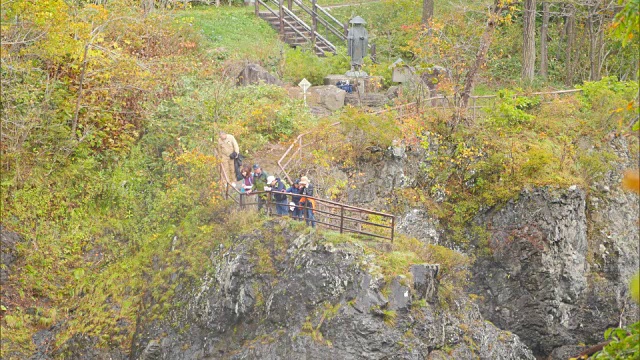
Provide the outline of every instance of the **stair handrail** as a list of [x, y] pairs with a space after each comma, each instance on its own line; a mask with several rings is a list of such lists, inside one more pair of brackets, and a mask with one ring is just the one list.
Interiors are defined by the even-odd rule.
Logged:
[[[341, 29], [339, 30], [323, 18], [317, 15], [320, 15], [312, 10], [314, 9], [309, 9], [302, 1], [298, 0], [292, 0], [292, 2], [296, 4], [308, 14], [313, 17], [315, 13], [315, 15], [317, 20], [323, 24], [329, 31], [338, 37], [341, 41], [346, 41], [346, 37], [343, 33], [342, 26], [344, 25], [340, 25]], [[316, 8], [320, 9], [320, 8], [316, 3]], [[335, 22], [336, 21], [334, 17]]]
[[[289, 26], [289, 28], [293, 29], [295, 32], [307, 41], [311, 40], [301, 32], [294, 27], [290, 22], [283, 18], [283, 22]], [[270, 12], [274, 15], [278, 17], [279, 17], [279, 14], [277, 13], [267, 5], [264, 1], [260, 0], [256, 0], [256, 3], [260, 3], [261, 4]], [[278, 1], [272, 0], [273, 1], [277, 2]]]
[[[317, 39], [319, 39], [334, 52], [338, 51], [335, 45], [334, 45], [320, 34], [316, 31], [313, 31], [312, 28], [308, 25], [290, 10], [286, 7], [283, 7], [283, 11], [288, 15], [292, 17], [296, 22], [308, 31], [314, 33]], [[280, 5], [279, 0], [270, 0], [279, 5]]]
[[[327, 16], [333, 21], [341, 27], [344, 28], [344, 24], [342, 23], [329, 13], [322, 7], [321, 6], [316, 4], [316, 7], [323, 13]], [[346, 37], [343, 33], [342, 38], [343, 36], [343, 40], [346, 40]]]

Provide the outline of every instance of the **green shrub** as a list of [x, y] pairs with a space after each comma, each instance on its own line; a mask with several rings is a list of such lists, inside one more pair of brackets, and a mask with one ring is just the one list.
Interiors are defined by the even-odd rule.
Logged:
[[285, 49], [285, 65], [283, 75], [284, 80], [296, 84], [305, 78], [313, 85], [324, 85], [324, 77], [330, 74], [343, 74], [350, 69], [349, 60], [343, 48], [339, 48], [338, 54], [327, 53], [324, 58], [318, 56], [309, 49]]
[[495, 108], [489, 110], [490, 118], [489, 123], [497, 127], [503, 128], [508, 131], [519, 131], [519, 125], [523, 125], [528, 123], [533, 119], [533, 115], [527, 113], [526, 110], [529, 110], [536, 106], [540, 103], [539, 99], [532, 99], [521, 96], [516, 97], [514, 93], [508, 90], [501, 90], [497, 92], [498, 97], [496, 100]]

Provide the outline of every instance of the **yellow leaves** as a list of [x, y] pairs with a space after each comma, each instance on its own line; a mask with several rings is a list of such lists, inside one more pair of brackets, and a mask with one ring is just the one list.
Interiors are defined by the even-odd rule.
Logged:
[[622, 182], [623, 188], [630, 190], [636, 193], [636, 194], [640, 194], [640, 172], [639, 168], [634, 170], [627, 170], [624, 175]]
[[637, 273], [633, 278], [630, 285], [630, 290], [632, 298], [637, 302], [640, 303], [640, 273]]

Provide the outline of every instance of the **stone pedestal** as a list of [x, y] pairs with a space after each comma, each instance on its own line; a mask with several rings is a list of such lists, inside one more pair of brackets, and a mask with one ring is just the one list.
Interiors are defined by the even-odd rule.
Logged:
[[357, 91], [361, 93], [374, 93], [378, 92], [382, 90], [383, 80], [382, 76], [353, 77], [345, 75], [329, 75], [324, 78], [324, 85], [336, 85], [340, 81], [348, 81], [349, 83], [354, 85], [354, 91]]
[[345, 99], [345, 103], [354, 106], [363, 106], [373, 108], [381, 108], [387, 103], [388, 99], [384, 93], [365, 93], [360, 95], [354, 92], [354, 93], [346, 95]]

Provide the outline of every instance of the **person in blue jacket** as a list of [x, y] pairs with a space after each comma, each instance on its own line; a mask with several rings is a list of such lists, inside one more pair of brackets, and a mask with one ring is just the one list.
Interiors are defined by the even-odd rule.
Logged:
[[299, 183], [299, 179], [296, 179], [293, 184], [293, 185], [289, 187], [286, 191], [287, 193], [291, 193], [291, 201], [293, 205], [293, 212], [292, 216], [294, 219], [301, 220], [302, 218], [302, 209], [300, 206], [300, 202], [301, 196], [296, 194], [300, 194]]
[[285, 185], [280, 179], [270, 175], [267, 179], [267, 186], [270, 187], [270, 191], [279, 192], [272, 195], [276, 203], [276, 210], [277, 214], [283, 216], [288, 214], [288, 207], [287, 196], [285, 193]]

